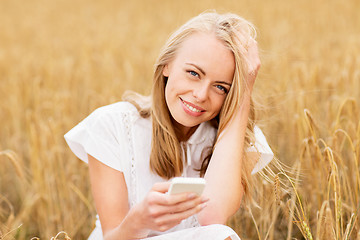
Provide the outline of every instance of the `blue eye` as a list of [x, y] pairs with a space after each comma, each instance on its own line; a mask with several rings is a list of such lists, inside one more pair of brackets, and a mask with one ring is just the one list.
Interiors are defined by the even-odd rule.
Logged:
[[220, 85], [216, 85], [216, 89], [217, 88], [225, 93], [225, 94], [228, 93], [228, 90], [224, 87]]
[[188, 71], [191, 75], [195, 77], [199, 77], [199, 74], [194, 71], [190, 71], [192, 70]]

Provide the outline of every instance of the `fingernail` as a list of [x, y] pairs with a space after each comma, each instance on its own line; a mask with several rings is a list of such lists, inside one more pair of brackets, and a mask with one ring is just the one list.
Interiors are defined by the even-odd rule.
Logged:
[[201, 209], [204, 209], [207, 205], [208, 204], [205, 203], [201, 204]]
[[188, 199], [194, 199], [197, 195], [195, 193], [191, 193], [188, 195]]
[[205, 202], [209, 201], [209, 198], [204, 196], [201, 198], [201, 202]]

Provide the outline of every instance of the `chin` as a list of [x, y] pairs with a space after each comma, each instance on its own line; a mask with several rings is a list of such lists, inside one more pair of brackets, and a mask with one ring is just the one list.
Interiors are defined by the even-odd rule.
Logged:
[[184, 127], [188, 127], [189, 128], [197, 126], [203, 122], [204, 121], [197, 121], [191, 120], [184, 118], [179, 117], [177, 118], [172, 117], [175, 121], [177, 123]]

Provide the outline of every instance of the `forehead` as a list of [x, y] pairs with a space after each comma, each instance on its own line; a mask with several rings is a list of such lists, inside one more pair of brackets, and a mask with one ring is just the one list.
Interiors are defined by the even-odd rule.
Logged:
[[220, 40], [212, 33], [206, 33], [201, 32], [192, 34], [186, 38], [177, 51], [175, 61], [186, 63], [192, 63], [197, 65], [203, 69], [206, 73], [216, 78], [227, 78], [229, 81], [232, 80], [235, 68], [235, 63], [234, 56], [231, 50], [226, 46], [224, 42]]

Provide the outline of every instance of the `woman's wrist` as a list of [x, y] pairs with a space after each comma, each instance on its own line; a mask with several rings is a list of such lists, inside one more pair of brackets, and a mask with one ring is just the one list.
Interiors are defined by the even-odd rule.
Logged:
[[131, 208], [128, 214], [124, 220], [125, 227], [129, 230], [129, 239], [139, 239], [147, 237], [150, 231], [142, 220], [142, 212], [141, 207], [142, 209], [141, 203], [137, 203], [133, 208]]
[[132, 208], [130, 210], [119, 226], [111, 231], [104, 235], [104, 239], [107, 240], [120, 240], [139, 239], [147, 237], [150, 231], [150, 230], [145, 227], [141, 220], [141, 212], [139, 209], [139, 203]]
[[251, 98], [253, 88], [248, 87], [248, 88], [245, 89], [243, 93], [242, 97], [243, 103], [244, 101], [245, 100], [250, 100]]

